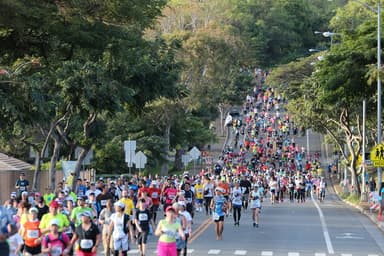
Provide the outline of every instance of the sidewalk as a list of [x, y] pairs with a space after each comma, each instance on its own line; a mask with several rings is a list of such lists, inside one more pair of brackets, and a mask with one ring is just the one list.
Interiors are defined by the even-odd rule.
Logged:
[[348, 201], [344, 199], [340, 196], [343, 192], [343, 188], [342, 188], [337, 180], [337, 178], [336, 174], [333, 174], [329, 175], [329, 180], [334, 191], [338, 198], [348, 205], [355, 208], [360, 211], [360, 213], [365, 215], [375, 224], [376, 224], [379, 229], [383, 232], [384, 232], [384, 222], [378, 220], [378, 210], [370, 210], [370, 206], [368, 202], [359, 202], [356, 204]]

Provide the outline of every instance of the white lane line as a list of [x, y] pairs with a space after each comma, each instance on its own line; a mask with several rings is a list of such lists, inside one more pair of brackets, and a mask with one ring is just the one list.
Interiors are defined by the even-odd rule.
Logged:
[[378, 256], [380, 255], [374, 254], [368, 254], [368, 256]]
[[314, 204], [318, 211], [320, 218], [320, 219], [322, 226], [324, 237], [326, 243], [327, 249], [329, 254], [334, 254], [334, 250], [333, 247], [329, 234], [325, 220], [323, 213], [321, 209], [316, 201], [313, 197], [313, 194], [311, 194], [311, 198]]
[[300, 256], [300, 254], [296, 252], [288, 252], [288, 256]]
[[315, 253], [315, 256], [326, 256], [326, 253]]
[[212, 249], [208, 251], [208, 254], [215, 254], [216, 255], [220, 253], [222, 251], [220, 250]]
[[194, 252], [194, 249], [187, 249], [187, 254], [190, 254]]
[[139, 250], [137, 249], [133, 249], [135, 250], [129, 250], [127, 254], [138, 254], [139, 252]]
[[352, 256], [352, 254], [341, 254], [341, 256]]
[[246, 255], [247, 253], [247, 251], [245, 250], [236, 250], [234, 253], [234, 255]]
[[261, 256], [273, 256], [273, 252], [271, 251], [262, 251], [261, 254]]

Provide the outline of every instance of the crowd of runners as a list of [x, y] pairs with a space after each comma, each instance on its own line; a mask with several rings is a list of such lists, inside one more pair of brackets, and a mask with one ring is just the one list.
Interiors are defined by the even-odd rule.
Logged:
[[46, 255], [53, 256], [68, 255], [93, 256], [101, 249], [105, 255], [126, 255], [130, 248], [138, 246], [140, 256], [146, 255], [148, 235], [158, 236], [157, 254], [161, 256], [187, 255], [188, 240], [193, 233], [193, 219], [196, 214], [206, 215], [213, 220], [217, 240], [223, 240], [224, 222], [233, 222], [234, 226], [240, 226], [243, 210], [247, 210], [247, 214], [251, 214], [252, 223], [241, 223], [257, 229], [261, 224], [259, 216], [264, 202], [270, 200], [271, 205], [286, 202], [303, 204], [312, 193], [320, 200], [324, 200], [326, 183], [320, 166], [318, 154], [306, 155], [305, 150], [294, 142], [300, 130], [285, 111], [285, 101], [281, 95], [264, 84], [265, 72], [257, 73], [259, 83], [246, 97], [241, 113], [228, 126], [234, 139], [229, 141], [217, 162], [211, 167], [204, 168], [198, 175], [185, 174], [166, 177], [154, 176], [139, 177], [135, 176], [129, 180], [121, 177], [94, 182], [78, 179], [75, 191], [71, 191], [65, 184], [59, 183], [51, 194], [30, 193], [27, 181], [22, 174], [16, 185], [16, 190], [0, 209], [0, 255]]

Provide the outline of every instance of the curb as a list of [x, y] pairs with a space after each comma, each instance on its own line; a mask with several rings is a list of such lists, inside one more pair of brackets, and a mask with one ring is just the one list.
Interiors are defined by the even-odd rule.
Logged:
[[367, 217], [384, 233], [384, 223], [378, 220], [375, 216], [375, 214], [373, 214], [369, 211], [360, 206], [354, 204], [340, 197], [340, 196], [334, 185], [332, 178], [328, 177], [330, 178], [328, 178], [331, 184], [336, 196], [343, 202], [351, 207], [355, 208], [355, 209], [359, 210], [359, 212]]

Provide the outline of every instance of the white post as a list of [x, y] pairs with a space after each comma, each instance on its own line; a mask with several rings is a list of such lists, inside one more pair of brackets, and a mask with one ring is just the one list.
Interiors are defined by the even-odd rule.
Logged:
[[362, 134], [363, 138], [362, 149], [362, 188], [361, 201], [367, 201], [366, 186], [366, 182], [365, 178], [366, 172], [366, 162], [365, 155], [366, 141], [365, 136], [366, 138], [366, 100], [363, 100], [363, 129]]
[[[378, 0], [377, 9], [377, 70], [377, 103], [377, 144], [381, 144], [381, 137], [382, 133], [381, 124], [382, 115], [381, 96], [382, 92], [381, 91], [381, 80], [380, 76], [381, 64], [381, 15], [380, 0]], [[378, 178], [378, 182], [377, 186], [380, 187], [382, 182], [382, 168], [378, 166], [377, 171]]]

